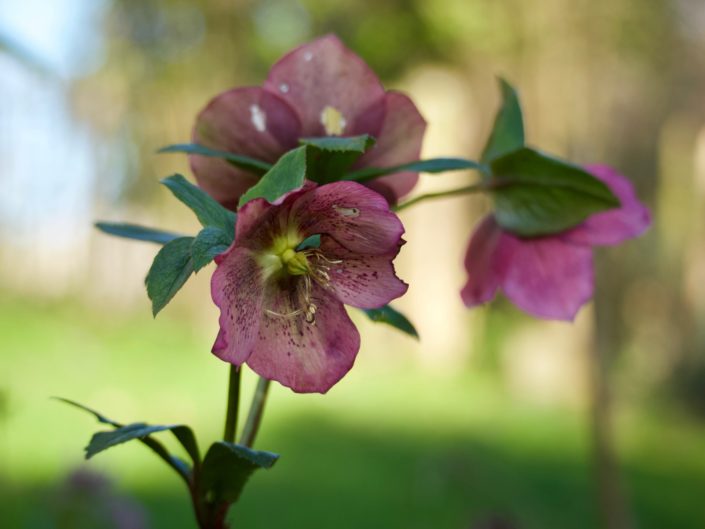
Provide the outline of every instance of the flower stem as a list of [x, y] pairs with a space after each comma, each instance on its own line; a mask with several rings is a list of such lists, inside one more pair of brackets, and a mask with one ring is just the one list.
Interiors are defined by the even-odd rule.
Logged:
[[227, 442], [234, 442], [237, 425], [239, 402], [240, 384], [241, 372], [238, 366], [232, 365], [230, 367], [226, 418], [223, 439]]
[[269, 388], [270, 380], [260, 377], [255, 392], [244, 428], [240, 440], [240, 444], [248, 447], [252, 447], [259, 429]]
[[487, 184], [480, 183], [452, 190], [431, 193], [420, 195], [392, 208], [393, 210], [398, 212], [424, 200], [449, 197], [479, 192], [489, 189]]

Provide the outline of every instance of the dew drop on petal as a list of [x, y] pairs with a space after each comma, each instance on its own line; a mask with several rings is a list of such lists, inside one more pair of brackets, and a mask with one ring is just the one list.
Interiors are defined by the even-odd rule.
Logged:
[[333, 204], [333, 209], [342, 216], [354, 218], [360, 216], [360, 209], [353, 207], [343, 207]]
[[266, 131], [266, 115], [264, 111], [258, 105], [254, 104], [250, 106], [251, 121], [257, 131], [262, 132]]
[[285, 83], [281, 83], [279, 86], [279, 88], [280, 92], [284, 93], [288, 93], [289, 91], [289, 85]]
[[311, 61], [313, 57], [313, 53], [311, 52], [305, 52], [303, 56], [303, 57], [306, 62], [310, 62]]

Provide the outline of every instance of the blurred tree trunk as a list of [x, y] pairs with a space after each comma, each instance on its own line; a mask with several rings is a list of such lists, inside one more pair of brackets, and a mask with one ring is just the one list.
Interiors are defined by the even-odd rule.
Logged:
[[[601, 520], [601, 527], [608, 529], [631, 529], [635, 527], [630, 507], [624, 491], [614, 440], [612, 409], [611, 372], [618, 346], [619, 324], [620, 320], [618, 299], [621, 289], [608, 284], [598, 285], [595, 300], [595, 325], [592, 350], [588, 351], [590, 415], [590, 426], [597, 498]], [[599, 268], [596, 272], [597, 277], [610, 277], [609, 274], [601, 274]]]

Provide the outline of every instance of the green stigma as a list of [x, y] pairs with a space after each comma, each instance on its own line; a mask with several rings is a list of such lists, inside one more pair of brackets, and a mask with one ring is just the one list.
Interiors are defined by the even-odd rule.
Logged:
[[264, 270], [265, 277], [270, 277], [275, 274], [279, 273], [283, 273], [294, 276], [301, 276], [309, 274], [311, 271], [307, 257], [304, 251], [295, 251], [303, 239], [299, 234], [293, 232], [280, 237], [277, 237], [268, 251], [261, 254], [258, 260], [260, 265]]

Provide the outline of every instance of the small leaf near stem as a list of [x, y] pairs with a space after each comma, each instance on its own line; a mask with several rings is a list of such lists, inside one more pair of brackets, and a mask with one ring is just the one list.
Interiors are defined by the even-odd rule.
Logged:
[[226, 442], [233, 443], [235, 439], [235, 433], [237, 428], [237, 424], [239, 405], [241, 371], [239, 366], [231, 365], [230, 367], [226, 417], [223, 438]]
[[251, 447], [255, 440], [261, 421], [270, 383], [270, 380], [260, 377], [255, 392], [244, 428], [240, 440], [240, 444], [247, 447]]
[[479, 183], [452, 190], [431, 193], [420, 195], [409, 200], [392, 208], [395, 211], [400, 211], [420, 202], [431, 199], [442, 198], [474, 193], [490, 190], [490, 185], [483, 183]]

